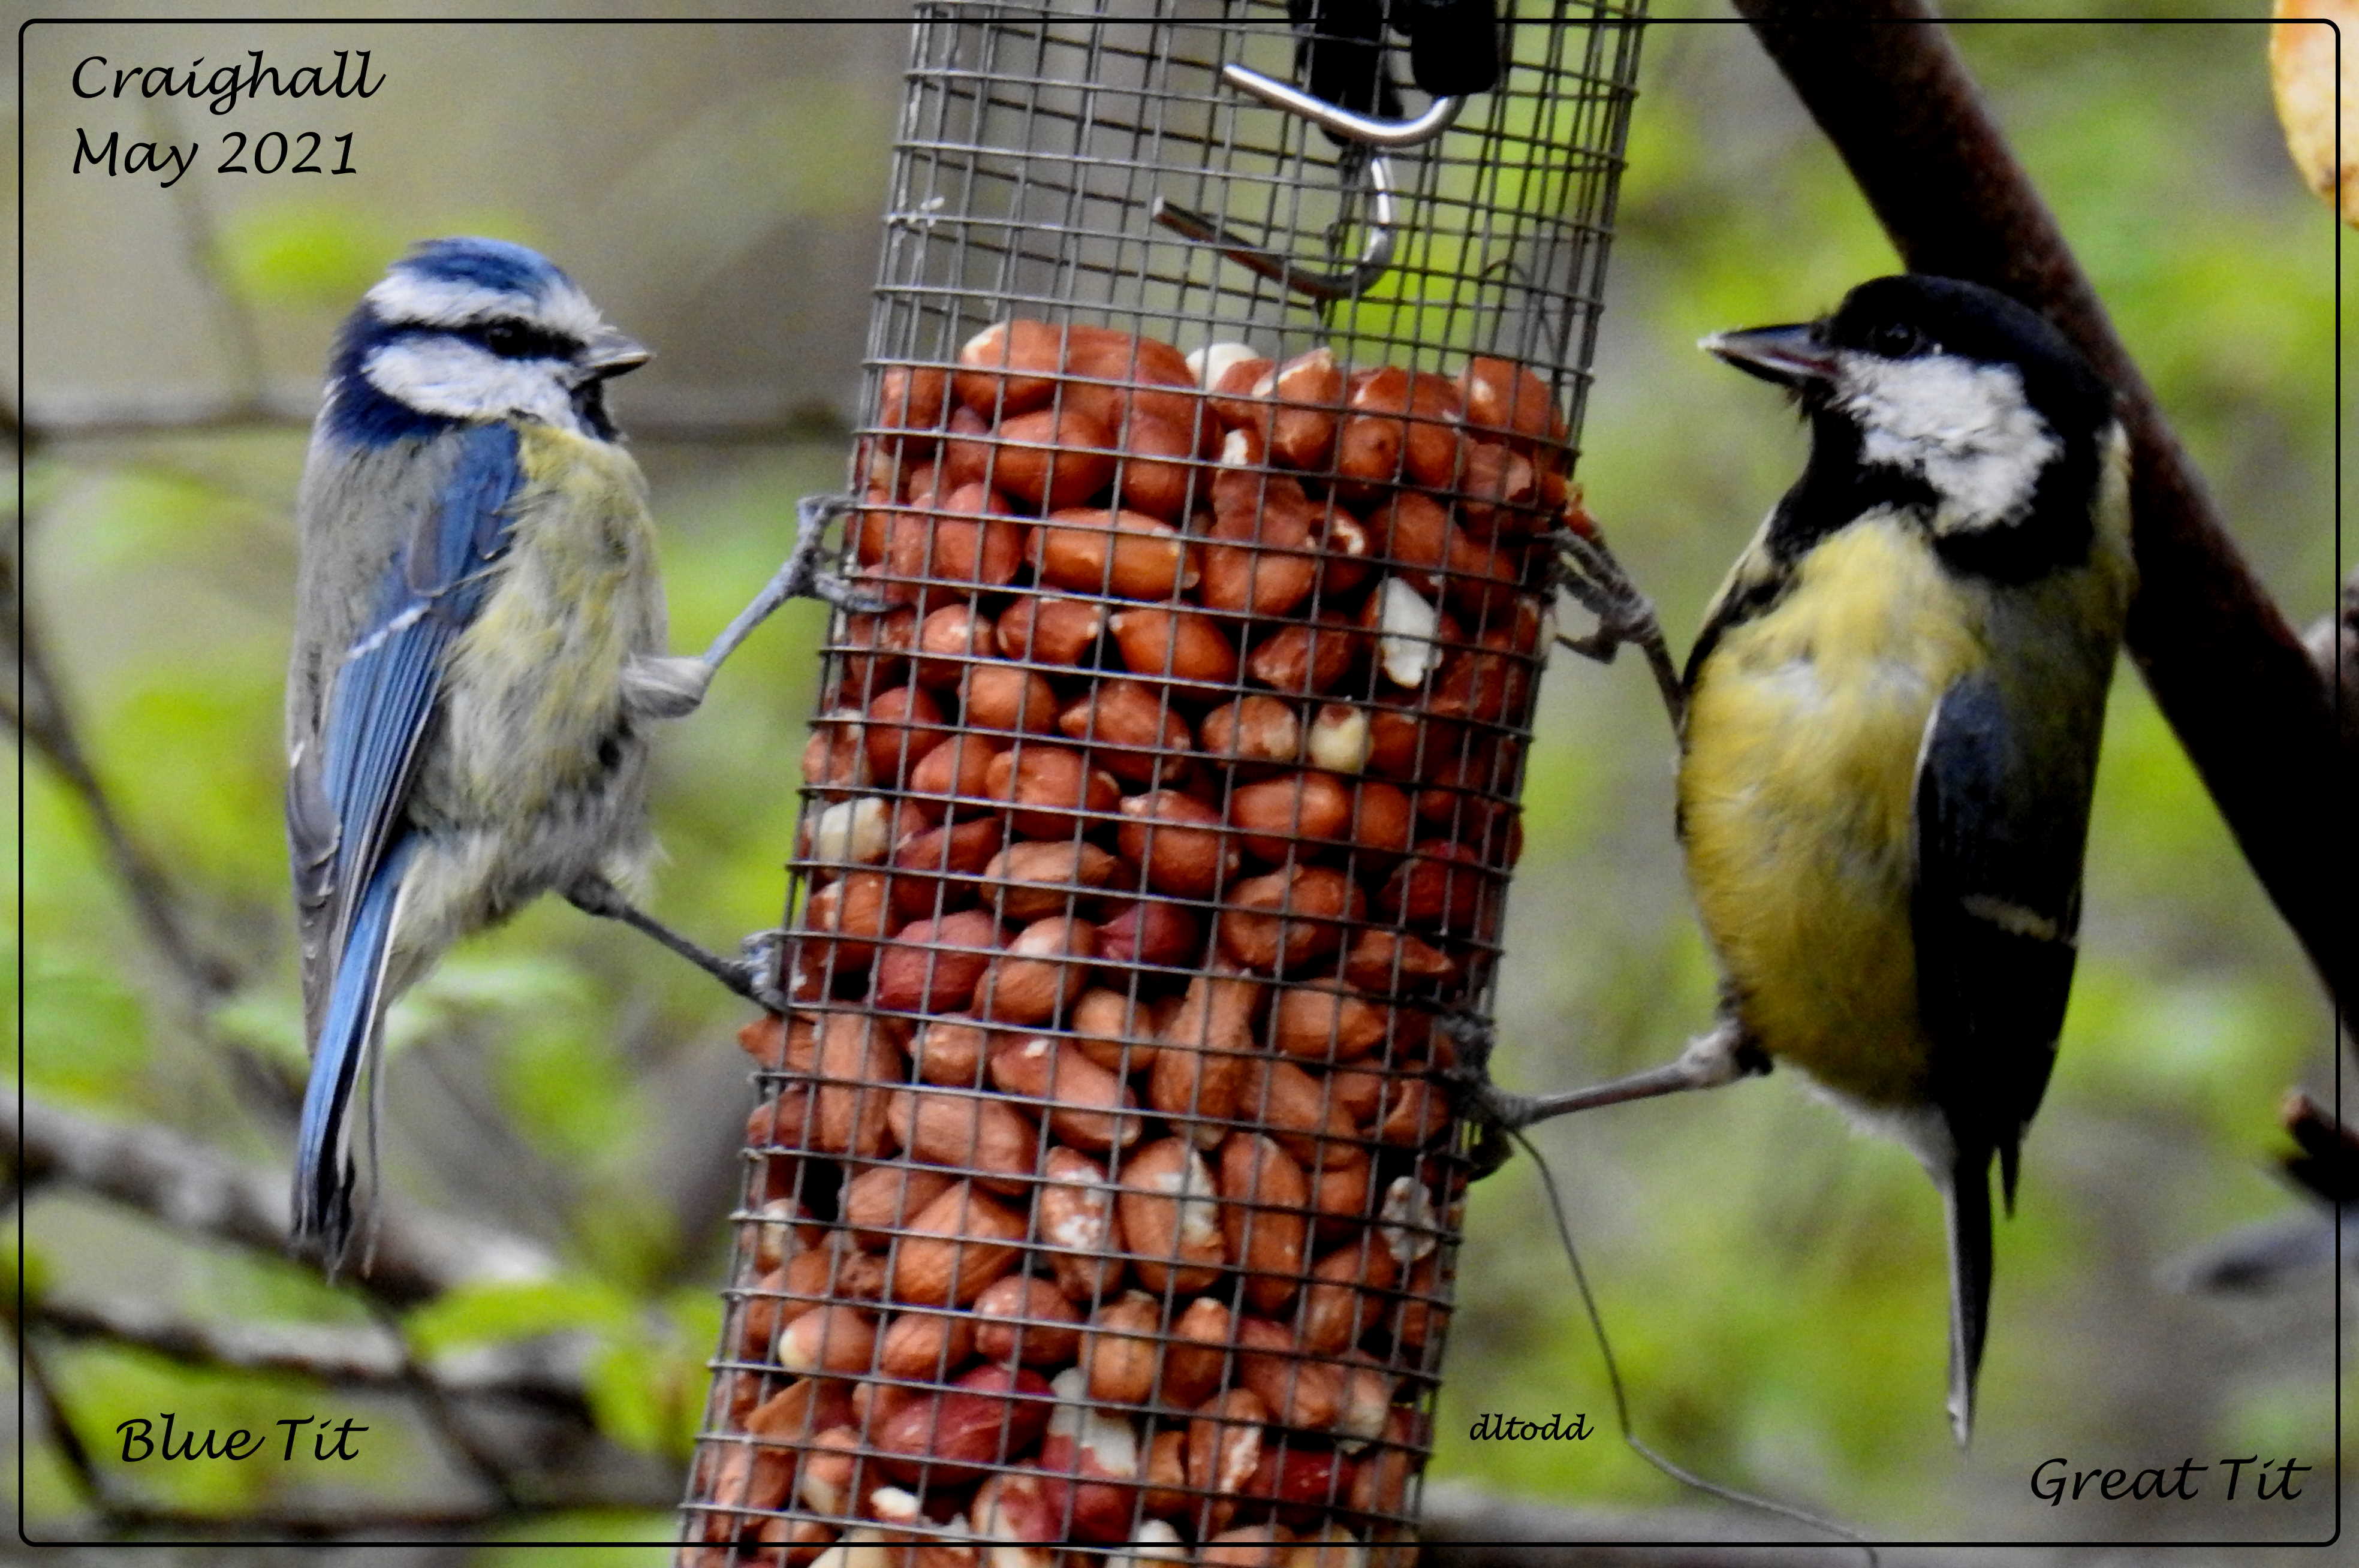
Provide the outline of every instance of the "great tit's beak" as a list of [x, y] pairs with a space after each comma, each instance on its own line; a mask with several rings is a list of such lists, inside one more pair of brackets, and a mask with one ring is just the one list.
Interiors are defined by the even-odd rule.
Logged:
[[1714, 333], [1700, 341], [1700, 347], [1736, 368], [1774, 384], [1799, 389], [1832, 381], [1836, 368], [1834, 354], [1821, 340], [1815, 324], [1803, 323]]
[[610, 327], [605, 327], [585, 347], [581, 362], [587, 380], [600, 380], [625, 373], [644, 364], [652, 357], [649, 350], [638, 341]]

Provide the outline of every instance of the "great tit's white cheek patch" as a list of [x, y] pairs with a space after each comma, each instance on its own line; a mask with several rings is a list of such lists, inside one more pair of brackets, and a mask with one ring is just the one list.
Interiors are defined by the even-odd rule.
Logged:
[[392, 325], [452, 329], [509, 317], [580, 341], [587, 341], [604, 327], [599, 313], [579, 289], [564, 285], [532, 294], [397, 269], [370, 288], [365, 297], [378, 319]]
[[459, 418], [495, 418], [519, 412], [557, 427], [580, 427], [562, 375], [566, 366], [553, 360], [506, 360], [469, 341], [452, 336], [398, 339], [371, 351], [363, 363], [363, 373], [377, 390], [407, 406], [424, 413]]
[[1940, 498], [1933, 524], [1938, 532], [1959, 532], [2014, 523], [2028, 511], [2041, 473], [2062, 451], [2061, 442], [2026, 396], [2020, 374], [2013, 366], [1977, 363], [1940, 352], [1900, 361], [1854, 353], [1844, 356], [1837, 402], [1861, 429], [1863, 460], [1920, 475]]

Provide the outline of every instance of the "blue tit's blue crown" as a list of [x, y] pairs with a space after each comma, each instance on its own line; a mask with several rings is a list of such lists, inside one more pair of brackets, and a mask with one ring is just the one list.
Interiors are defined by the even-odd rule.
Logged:
[[603, 402], [602, 381], [643, 361], [646, 352], [607, 326], [583, 293], [562, 270], [528, 247], [484, 238], [461, 237], [425, 241], [392, 266], [344, 323], [331, 356], [326, 428], [344, 439], [366, 446], [434, 435], [471, 423], [518, 417], [562, 426], [599, 438], [614, 438]]
[[392, 268], [393, 273], [421, 279], [463, 285], [529, 297], [573, 287], [566, 274], [542, 255], [526, 246], [494, 239], [461, 236], [420, 242]]

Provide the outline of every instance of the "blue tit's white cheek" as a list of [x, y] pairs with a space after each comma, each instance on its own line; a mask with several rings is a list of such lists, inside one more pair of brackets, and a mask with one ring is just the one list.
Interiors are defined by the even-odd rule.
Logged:
[[408, 326], [455, 329], [505, 318], [530, 321], [558, 334], [586, 341], [603, 325], [598, 312], [577, 288], [560, 284], [530, 294], [452, 277], [429, 276], [398, 267], [368, 290], [366, 300], [380, 320]]
[[1844, 355], [1835, 405], [1850, 415], [1861, 432], [1861, 460], [1920, 476], [1940, 499], [1931, 524], [1937, 533], [1959, 532], [2015, 523], [2029, 511], [2041, 473], [2062, 451], [2061, 442], [2027, 398], [2019, 373], [2013, 366], [1979, 363], [1940, 352], [1899, 361], [1855, 353]]
[[362, 364], [363, 373], [377, 390], [407, 406], [429, 414], [459, 418], [495, 418], [519, 413], [570, 430], [579, 426], [560, 363], [549, 360], [506, 360], [464, 338], [446, 337], [403, 338], [372, 350]]

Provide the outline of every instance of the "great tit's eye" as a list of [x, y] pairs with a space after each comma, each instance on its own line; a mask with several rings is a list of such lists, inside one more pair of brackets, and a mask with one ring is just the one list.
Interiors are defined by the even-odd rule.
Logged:
[[1927, 341], [1917, 329], [1904, 322], [1887, 321], [1874, 328], [1869, 334], [1868, 347], [1880, 356], [1895, 359], [1909, 358], [1920, 352], [1927, 347]]

